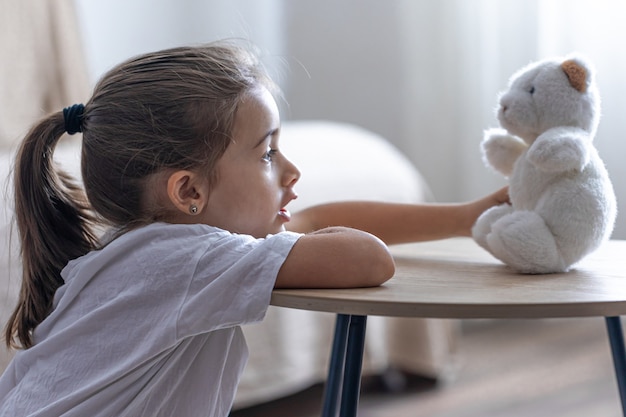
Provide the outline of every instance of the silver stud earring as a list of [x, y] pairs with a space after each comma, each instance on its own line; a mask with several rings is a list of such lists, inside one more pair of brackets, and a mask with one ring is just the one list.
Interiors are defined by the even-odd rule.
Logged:
[[197, 214], [198, 210], [198, 208], [195, 204], [191, 204], [193, 205], [190, 205], [189, 210], [190, 214]]

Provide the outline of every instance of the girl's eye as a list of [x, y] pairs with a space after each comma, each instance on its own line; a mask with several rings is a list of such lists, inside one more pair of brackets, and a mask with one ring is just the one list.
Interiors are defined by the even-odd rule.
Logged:
[[277, 149], [271, 149], [271, 148], [263, 155], [262, 159], [267, 162], [272, 162], [274, 155], [278, 152]]

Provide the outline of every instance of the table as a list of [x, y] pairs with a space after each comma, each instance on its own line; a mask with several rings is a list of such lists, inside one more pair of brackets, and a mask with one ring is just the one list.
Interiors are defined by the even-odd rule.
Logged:
[[605, 317], [623, 413], [626, 417], [626, 354], [620, 316], [626, 314], [626, 241], [610, 240], [567, 273], [536, 275], [516, 274], [468, 238], [456, 238], [438, 241], [392, 246], [391, 251], [396, 262], [395, 276], [382, 286], [371, 288], [340, 289], [273, 290], [271, 305], [291, 308], [336, 313], [337, 317], [322, 411], [324, 417], [336, 416], [338, 407], [342, 417], [355, 416], [358, 406], [364, 342], [367, 316], [372, 315], [406, 317], [467, 319], [478, 318], [522, 318]]

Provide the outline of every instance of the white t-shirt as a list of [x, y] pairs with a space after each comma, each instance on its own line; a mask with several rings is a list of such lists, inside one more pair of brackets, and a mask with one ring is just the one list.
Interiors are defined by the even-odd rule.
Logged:
[[247, 348], [239, 325], [259, 321], [264, 317], [278, 271], [300, 234], [285, 232], [259, 239], [231, 233], [204, 225], [177, 225], [158, 223], [126, 233], [103, 248], [70, 262], [61, 273], [65, 283], [55, 294], [53, 311], [35, 330], [33, 347], [18, 353], [0, 379], [0, 417], [35, 416], [195, 417], [200, 416], [227, 416], [231, 407], [239, 378], [247, 358]]

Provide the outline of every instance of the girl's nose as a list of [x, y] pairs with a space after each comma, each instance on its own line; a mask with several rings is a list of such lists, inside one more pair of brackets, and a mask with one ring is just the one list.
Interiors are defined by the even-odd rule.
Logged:
[[291, 187], [298, 181], [301, 175], [300, 171], [295, 164], [291, 162], [288, 158], [284, 157], [284, 162], [283, 185]]

